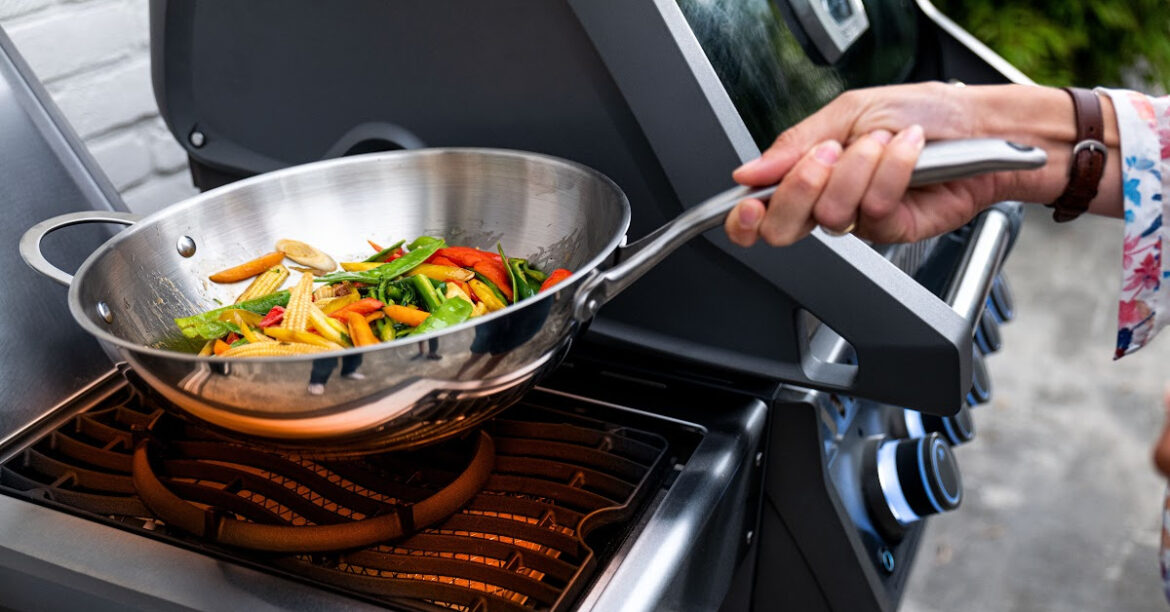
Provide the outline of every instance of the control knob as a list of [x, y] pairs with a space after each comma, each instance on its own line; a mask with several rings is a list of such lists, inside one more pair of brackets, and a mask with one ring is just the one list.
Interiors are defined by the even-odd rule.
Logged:
[[907, 526], [926, 516], [952, 510], [958, 507], [962, 498], [962, 485], [958, 466], [948, 444], [936, 433], [922, 438], [902, 440], [874, 437], [867, 441], [863, 454], [863, 493], [870, 516], [879, 532], [888, 539], [898, 541], [904, 534]]
[[983, 354], [989, 354], [997, 351], [1002, 348], [1002, 341], [999, 328], [1000, 324], [996, 319], [994, 314], [986, 309], [984, 315], [980, 319], [976, 328], [975, 339], [976, 345]]
[[1010, 289], [1005, 278], [1001, 275], [995, 278], [990, 292], [989, 299], [992, 310], [999, 322], [1004, 323], [1014, 319], [1014, 300]]
[[931, 415], [908, 409], [904, 409], [905, 435], [910, 438], [920, 438], [936, 432], [953, 447], [971, 441], [975, 436], [975, 424], [970, 409], [963, 405], [954, 416], [943, 416]]
[[975, 350], [972, 359], [972, 386], [967, 396], [967, 403], [971, 406], [987, 403], [991, 397], [991, 380], [983, 358], [977, 350]]

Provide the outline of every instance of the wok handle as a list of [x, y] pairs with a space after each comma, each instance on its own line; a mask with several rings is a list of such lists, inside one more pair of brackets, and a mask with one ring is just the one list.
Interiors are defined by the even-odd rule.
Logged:
[[48, 261], [41, 250], [41, 243], [45, 236], [59, 229], [75, 225], [93, 223], [111, 223], [129, 226], [139, 221], [141, 216], [130, 213], [111, 211], [81, 211], [60, 215], [43, 221], [33, 226], [24, 233], [19, 244], [19, 250], [22, 258], [31, 268], [54, 281], [67, 287], [72, 283], [73, 275], [65, 272]]
[[[726, 216], [739, 201], [751, 198], [766, 199], [774, 193], [777, 185], [766, 187], [736, 187], [721, 193], [691, 208], [644, 238], [621, 249], [618, 264], [587, 279], [576, 294], [574, 316], [581, 322], [593, 317], [599, 308], [642, 276], [680, 246], [695, 237], [722, 224]], [[989, 172], [1040, 168], [1046, 164], [1047, 156], [1044, 150], [999, 139], [967, 139], [927, 143], [919, 157], [910, 182], [911, 187], [967, 178]]]

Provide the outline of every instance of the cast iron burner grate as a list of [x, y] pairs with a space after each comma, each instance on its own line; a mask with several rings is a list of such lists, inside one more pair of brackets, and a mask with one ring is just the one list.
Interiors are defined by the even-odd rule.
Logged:
[[[527, 403], [510, 409], [477, 434], [424, 449], [343, 460], [319, 460], [238, 444], [171, 416], [122, 380], [117, 392], [100, 405], [74, 417], [0, 466], [0, 490], [163, 540], [384, 603], [477, 611], [567, 609], [613, 546], [590, 546], [589, 535], [621, 535], [639, 508], [667, 479], [667, 443], [661, 436]], [[429, 526], [413, 525], [412, 505], [453, 488], [463, 489], [453, 496], [457, 503]], [[345, 551], [297, 531], [340, 529], [362, 523], [378, 527], [368, 544], [348, 538]], [[158, 490], [141, 495], [135, 485], [152, 479], [172, 498], [160, 504]], [[495, 454], [490, 474], [481, 462], [486, 447]], [[384, 527], [396, 524], [406, 533], [387, 539]], [[468, 478], [485, 483], [467, 491]]]

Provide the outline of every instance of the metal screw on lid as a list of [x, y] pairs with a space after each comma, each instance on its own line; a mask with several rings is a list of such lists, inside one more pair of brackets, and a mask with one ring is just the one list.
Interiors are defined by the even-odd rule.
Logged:
[[194, 147], [199, 148], [205, 145], [205, 135], [200, 131], [196, 129], [191, 132], [188, 137], [190, 144]]

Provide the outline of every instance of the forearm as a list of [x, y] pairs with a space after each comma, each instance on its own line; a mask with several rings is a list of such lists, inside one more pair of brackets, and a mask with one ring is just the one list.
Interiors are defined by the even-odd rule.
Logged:
[[[1003, 173], [999, 176], [996, 191], [999, 199], [1043, 203], [1050, 203], [1059, 197], [1067, 185], [1072, 150], [1076, 142], [1074, 111], [1070, 95], [1057, 88], [1021, 85], [968, 87], [959, 89], [955, 95], [968, 97], [973, 108], [980, 109], [979, 124], [973, 132], [989, 137], [998, 137], [1042, 148], [1048, 153], [1048, 163], [1040, 170]], [[1118, 218], [1123, 215], [1122, 162], [1118, 124], [1113, 104], [1109, 96], [1099, 95], [1104, 121], [1104, 143], [1108, 149], [1107, 164], [1095, 199], [1091, 202], [1089, 212]]]

